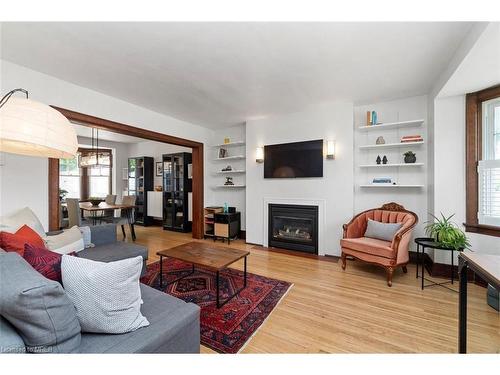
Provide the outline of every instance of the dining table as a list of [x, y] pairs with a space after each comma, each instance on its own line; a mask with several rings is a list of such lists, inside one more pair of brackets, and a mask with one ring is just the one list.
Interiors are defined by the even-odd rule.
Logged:
[[96, 225], [99, 220], [100, 222], [100, 217], [99, 213], [107, 211], [123, 210], [126, 214], [127, 221], [131, 232], [132, 238], [135, 242], [136, 238], [133, 216], [133, 210], [137, 206], [126, 204], [110, 204], [103, 202], [99, 203], [99, 205], [94, 205], [89, 202], [80, 202], [79, 207], [82, 213], [82, 217], [84, 212], [88, 212], [93, 225]]

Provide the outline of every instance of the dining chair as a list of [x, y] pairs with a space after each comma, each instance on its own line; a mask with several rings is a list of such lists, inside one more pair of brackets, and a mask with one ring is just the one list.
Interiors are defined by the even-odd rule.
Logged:
[[66, 198], [67, 209], [68, 213], [68, 227], [70, 228], [74, 226], [90, 225], [90, 222], [86, 220], [82, 220], [79, 203], [79, 199], [71, 198]]
[[[125, 225], [130, 225], [130, 229], [133, 237], [134, 237], [134, 233], [133, 229], [135, 214], [135, 210], [133, 207], [128, 213], [127, 211], [129, 210], [121, 209], [120, 216], [118, 217], [108, 218], [104, 220], [109, 223], [113, 223], [121, 226], [124, 241], [126, 238]], [[136, 201], [136, 196], [130, 195], [132, 196], [123, 196], [122, 201], [122, 205], [127, 205], [134, 206]]]
[[[99, 212], [98, 216], [100, 220], [103, 220], [107, 218], [113, 218], [115, 215], [115, 211], [101, 211], [103, 212]], [[116, 194], [108, 194], [105, 199], [105, 203], [109, 205], [113, 205], [116, 204], [116, 200], [117, 196]]]

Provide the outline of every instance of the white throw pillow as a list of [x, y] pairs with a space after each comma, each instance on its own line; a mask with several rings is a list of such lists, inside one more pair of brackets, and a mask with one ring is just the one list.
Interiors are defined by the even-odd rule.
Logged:
[[73, 227], [60, 233], [60, 234], [48, 236], [43, 239], [45, 243], [47, 248], [52, 251], [61, 254], [68, 254], [74, 252], [79, 252], [85, 248], [83, 239], [82, 234], [77, 226], [73, 226]]
[[78, 227], [78, 228], [80, 231], [81, 232], [84, 243], [84, 247], [86, 248], [90, 248], [95, 247], [95, 243], [94, 245], [91, 241], [91, 231], [89, 226], [84, 226], [82, 227]]
[[28, 226], [36, 232], [40, 237], [45, 238], [46, 234], [42, 224], [38, 218], [30, 208], [26, 207], [15, 212], [0, 219], [0, 226], [4, 232], [14, 233], [20, 228], [24, 225]]
[[74, 304], [77, 312], [77, 316], [83, 332], [119, 334], [133, 331], [139, 328], [150, 325], [148, 321], [141, 313], [140, 308], [142, 302], [139, 281], [143, 263], [141, 256], [108, 263], [94, 261], [67, 255], [63, 255], [61, 264], [62, 280], [65, 291]]

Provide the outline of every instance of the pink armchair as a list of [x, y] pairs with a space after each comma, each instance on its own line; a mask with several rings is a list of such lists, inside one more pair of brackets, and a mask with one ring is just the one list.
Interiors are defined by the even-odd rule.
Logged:
[[[403, 272], [407, 272], [406, 266], [409, 260], [409, 255], [408, 248], [412, 230], [418, 222], [418, 218], [416, 214], [407, 210], [400, 205], [393, 202], [385, 204], [381, 208], [371, 209], [363, 212], [354, 217], [348, 224], [344, 224], [343, 229], [343, 238], [340, 242], [342, 251], [341, 255], [342, 269], [345, 270], [346, 266], [346, 257], [351, 256], [357, 259], [382, 266], [386, 269], [388, 287], [392, 286], [392, 277], [395, 268], [402, 266]], [[391, 242], [372, 238], [364, 237], [367, 226], [368, 219], [370, 219], [384, 223], [401, 223], [402, 226], [395, 235]]]

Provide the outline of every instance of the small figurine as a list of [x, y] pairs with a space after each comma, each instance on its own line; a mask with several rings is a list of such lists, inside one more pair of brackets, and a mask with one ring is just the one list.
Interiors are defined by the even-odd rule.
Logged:
[[379, 164], [381, 163], [381, 159], [379, 155], [378, 155], [376, 159], [376, 163]]
[[233, 178], [234, 177], [226, 177], [226, 183], [225, 181], [224, 185], [229, 186], [230, 186], [234, 185], [233, 180], [232, 182]]
[[226, 166], [226, 167], [221, 170], [223, 172], [232, 171], [232, 167], [229, 165]]
[[384, 165], [387, 164], [388, 160], [386, 156], [387, 155], [384, 155], [382, 161], [382, 162]]
[[376, 140], [376, 144], [378, 145], [385, 144], [385, 138], [384, 140], [383, 136], [379, 136]]

